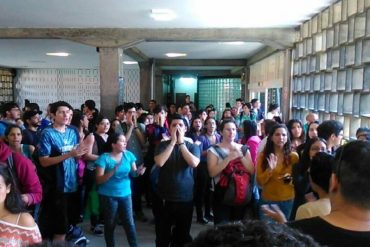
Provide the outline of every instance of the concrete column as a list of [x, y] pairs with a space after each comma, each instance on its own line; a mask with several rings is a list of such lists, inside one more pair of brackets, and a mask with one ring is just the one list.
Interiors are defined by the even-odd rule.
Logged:
[[159, 104], [164, 104], [165, 102], [165, 100], [163, 92], [163, 82], [162, 73], [156, 74], [158, 73], [155, 73], [154, 80], [154, 86], [155, 98]]
[[292, 80], [292, 50], [287, 48], [284, 52], [284, 64], [283, 85], [282, 90], [281, 101], [282, 105], [281, 106], [282, 118], [283, 122], [287, 122], [287, 120], [289, 120], [291, 116], [291, 109], [292, 99], [291, 101], [292, 94], [291, 96]]
[[241, 82], [244, 83], [245, 87], [244, 88], [244, 98], [245, 102], [249, 102], [251, 101], [250, 94], [249, 86], [250, 80], [250, 66], [245, 66], [243, 70], [244, 70], [244, 81]]
[[110, 119], [114, 117], [114, 112], [115, 108], [119, 103], [119, 85], [118, 80], [121, 75], [122, 67], [122, 49], [118, 48], [99, 48], [100, 70], [100, 79], [101, 101], [101, 110], [102, 114], [106, 116]]
[[151, 73], [151, 62], [139, 62], [140, 74], [140, 101], [143, 105], [146, 109], [149, 103], [149, 102], [152, 98], [152, 92]]

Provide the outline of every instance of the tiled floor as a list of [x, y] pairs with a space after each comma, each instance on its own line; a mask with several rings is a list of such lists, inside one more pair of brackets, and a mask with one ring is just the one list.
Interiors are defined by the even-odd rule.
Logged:
[[[144, 211], [145, 215], [149, 218], [149, 221], [144, 223], [137, 221], [136, 220], [136, 224], [139, 246], [144, 247], [151, 247], [155, 246], [155, 239], [154, 224], [149, 223], [153, 217], [150, 209], [145, 209]], [[90, 242], [87, 247], [101, 247], [105, 246], [104, 236], [96, 236], [91, 233], [89, 229], [89, 222], [85, 220], [81, 225], [81, 226]], [[125, 233], [122, 226], [117, 226], [115, 230], [115, 236], [116, 246], [128, 246]], [[193, 222], [191, 230], [191, 234], [193, 238], [202, 230], [206, 229], [207, 227], [211, 227], [214, 223], [209, 223], [208, 225], [204, 226], [196, 223], [195, 211], [194, 213]]]

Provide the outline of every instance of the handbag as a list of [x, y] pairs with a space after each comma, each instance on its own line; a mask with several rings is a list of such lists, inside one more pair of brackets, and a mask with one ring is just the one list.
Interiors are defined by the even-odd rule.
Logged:
[[[252, 200], [253, 190], [253, 182], [254, 180], [252, 175], [248, 173], [248, 172], [242, 163], [240, 157], [229, 162], [229, 163], [222, 172], [220, 176], [220, 181], [216, 184], [215, 191], [215, 199], [222, 202], [222, 204], [230, 206], [240, 206], [248, 204]], [[215, 145], [214, 148], [220, 157], [224, 159], [227, 155], [223, 152], [219, 146]], [[247, 153], [248, 148], [245, 144], [242, 149], [243, 153]]]

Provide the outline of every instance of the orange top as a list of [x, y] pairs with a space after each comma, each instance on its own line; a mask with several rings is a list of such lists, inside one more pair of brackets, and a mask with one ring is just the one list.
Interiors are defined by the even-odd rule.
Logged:
[[294, 198], [294, 187], [292, 183], [284, 183], [282, 178], [286, 173], [292, 175], [292, 167], [298, 162], [299, 158], [298, 154], [295, 151], [289, 154], [289, 164], [286, 168], [282, 163], [283, 161], [278, 159], [277, 165], [275, 169], [271, 170], [267, 169], [264, 172], [262, 169], [262, 162], [264, 158], [264, 154], [260, 153], [257, 159], [257, 174], [256, 176], [258, 185], [262, 188], [262, 199], [272, 201], [283, 201], [290, 200]]

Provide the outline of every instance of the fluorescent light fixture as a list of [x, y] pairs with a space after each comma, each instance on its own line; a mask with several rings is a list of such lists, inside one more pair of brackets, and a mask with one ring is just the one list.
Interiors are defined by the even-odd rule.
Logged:
[[231, 41], [229, 42], [220, 42], [221, 44], [232, 45], [243, 45], [246, 43], [242, 41]]
[[185, 53], [166, 53], [165, 55], [168, 57], [174, 58], [175, 57], [183, 57], [188, 55]]
[[127, 65], [131, 65], [138, 64], [138, 62], [136, 61], [123, 61], [123, 63]]
[[189, 77], [181, 77], [180, 80], [182, 82], [189, 85], [194, 83], [196, 80], [195, 78]]
[[152, 9], [150, 15], [150, 17], [157, 21], [168, 21], [172, 20], [176, 18], [176, 15], [172, 10], [168, 9]]
[[46, 53], [46, 55], [51, 56], [55, 56], [66, 57], [70, 55], [70, 53], [60, 52], [56, 52], [54, 53]]

